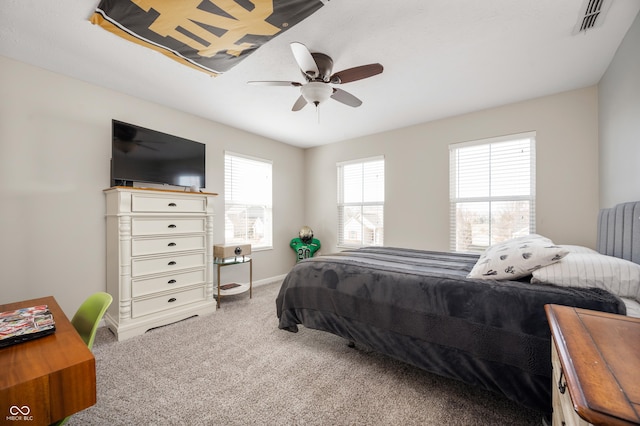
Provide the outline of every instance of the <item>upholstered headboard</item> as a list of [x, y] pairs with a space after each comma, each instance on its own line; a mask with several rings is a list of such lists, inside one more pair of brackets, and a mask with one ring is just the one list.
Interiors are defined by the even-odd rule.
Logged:
[[611, 208], [600, 210], [598, 220], [597, 251], [603, 254], [624, 259], [640, 264], [640, 202], [628, 202], [619, 204]]

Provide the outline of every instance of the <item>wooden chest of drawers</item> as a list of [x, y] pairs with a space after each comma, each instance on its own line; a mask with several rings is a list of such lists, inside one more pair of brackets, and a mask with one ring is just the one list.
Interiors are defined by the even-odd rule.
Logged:
[[105, 191], [107, 207], [107, 290], [115, 299], [105, 316], [105, 321], [120, 340], [144, 333], [148, 329], [164, 325], [196, 315], [215, 313], [216, 305], [213, 295], [213, 200], [215, 194], [115, 187]]
[[554, 305], [545, 306], [552, 334], [553, 398], [553, 424], [558, 426], [563, 425], [640, 425], [640, 319], [570, 307]]

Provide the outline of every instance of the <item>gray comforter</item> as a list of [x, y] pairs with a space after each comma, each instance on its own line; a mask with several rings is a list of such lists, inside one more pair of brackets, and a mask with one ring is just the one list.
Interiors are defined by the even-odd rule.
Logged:
[[280, 329], [296, 332], [298, 325], [329, 332], [434, 373], [500, 393], [525, 406], [551, 413], [551, 387], [550, 332], [544, 309], [544, 304], [558, 304], [622, 314], [626, 313], [624, 304], [619, 298], [601, 289], [568, 288], [517, 281], [474, 280], [465, 278], [478, 259], [477, 255], [445, 253], [393, 248], [377, 248], [369, 247], [305, 260], [295, 265], [283, 282], [276, 303]]

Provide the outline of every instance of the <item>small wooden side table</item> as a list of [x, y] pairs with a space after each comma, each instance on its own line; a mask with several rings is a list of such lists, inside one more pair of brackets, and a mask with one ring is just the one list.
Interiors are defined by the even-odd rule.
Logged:
[[[220, 301], [223, 296], [225, 296], [243, 293], [249, 290], [249, 297], [252, 298], [252, 258], [248, 256], [242, 255], [228, 258], [214, 258], [214, 264], [217, 265], [217, 307], [220, 308]], [[236, 287], [229, 289], [224, 289], [221, 283], [220, 273], [222, 267], [233, 265], [245, 264], [249, 264], [249, 284], [240, 284]]]
[[552, 333], [553, 393], [553, 425], [559, 425], [640, 425], [640, 319], [624, 316], [558, 305], [546, 305], [545, 309]]

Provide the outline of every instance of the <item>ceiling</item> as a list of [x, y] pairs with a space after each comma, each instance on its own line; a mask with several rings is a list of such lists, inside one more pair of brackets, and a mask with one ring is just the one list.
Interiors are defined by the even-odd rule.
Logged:
[[[586, 0], [403, 0], [395, 3], [370, 0], [330, 0], [313, 15], [270, 41], [225, 74], [215, 78], [180, 64], [156, 52], [120, 38], [87, 21], [100, 0], [1, 0], [0, 5], [0, 55], [250, 132], [300, 147], [310, 147], [359, 137], [483, 109], [597, 84], [604, 73], [640, 8], [640, 0], [613, 0], [600, 26], [584, 33], [572, 34]], [[289, 46], [294, 40], [303, 43], [312, 51], [328, 54], [334, 61], [334, 71], [377, 62], [384, 66], [383, 74], [339, 86], [364, 101], [361, 107], [352, 108], [330, 99], [316, 110], [311, 104], [296, 113], [291, 108], [299, 95], [299, 88], [254, 86], [246, 84], [249, 80], [281, 80], [304, 81]]]

